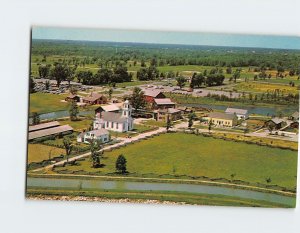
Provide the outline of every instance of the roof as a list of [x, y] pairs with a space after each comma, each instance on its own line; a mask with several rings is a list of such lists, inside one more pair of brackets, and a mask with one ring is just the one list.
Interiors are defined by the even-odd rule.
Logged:
[[59, 126], [51, 128], [40, 130], [32, 132], [29, 132], [29, 136], [28, 138], [29, 140], [42, 137], [48, 136], [65, 132], [69, 131], [73, 131], [73, 128], [71, 126], [67, 125], [61, 125], [63, 126]]
[[92, 133], [96, 136], [108, 135], [109, 134], [108, 130], [102, 128], [100, 129], [94, 130], [86, 132], [87, 133]]
[[106, 112], [116, 111], [120, 110], [120, 108], [114, 104], [109, 104], [111, 105], [104, 105], [99, 108], [101, 108]]
[[93, 91], [89, 96], [85, 97], [82, 98], [85, 100], [92, 101], [96, 101], [96, 100], [104, 97], [105, 99], [105, 96], [101, 94], [97, 93], [93, 93]]
[[157, 97], [160, 93], [163, 93], [161, 91], [153, 89], [145, 89], [144, 91], [144, 95], [153, 97]]
[[103, 112], [101, 118], [106, 121], [115, 122], [122, 123], [127, 121], [127, 118], [123, 117], [122, 116], [120, 113], [108, 112]]
[[65, 98], [68, 98], [72, 99], [78, 97], [79, 99], [79, 96], [77, 95], [70, 94], [70, 95]]
[[274, 122], [275, 124], [279, 124], [283, 122], [284, 122], [284, 120], [280, 118], [276, 117], [274, 119], [273, 117], [270, 121]]
[[165, 98], [161, 99], [156, 99], [154, 100], [157, 105], [175, 105], [174, 101], [173, 103], [169, 98]]
[[232, 120], [237, 117], [235, 116], [237, 115], [229, 113], [225, 114], [227, 113], [215, 112], [211, 112], [213, 113], [209, 113], [209, 117], [212, 118], [216, 118], [230, 120]]
[[226, 113], [234, 113], [242, 115], [244, 115], [248, 113], [248, 110], [243, 109], [231, 108], [227, 108], [225, 112]]
[[59, 126], [61, 124], [57, 121], [51, 121], [53, 122], [49, 122], [36, 125], [30, 126], [29, 127], [29, 132], [37, 131], [40, 130], [53, 127]]
[[299, 119], [299, 112], [297, 111], [293, 113], [292, 116], [293, 118], [298, 119]]

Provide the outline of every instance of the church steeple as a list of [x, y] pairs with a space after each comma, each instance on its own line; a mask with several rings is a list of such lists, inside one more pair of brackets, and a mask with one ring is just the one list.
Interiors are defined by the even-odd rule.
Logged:
[[122, 117], [131, 117], [132, 108], [131, 107], [128, 100], [126, 100], [123, 105], [122, 112]]

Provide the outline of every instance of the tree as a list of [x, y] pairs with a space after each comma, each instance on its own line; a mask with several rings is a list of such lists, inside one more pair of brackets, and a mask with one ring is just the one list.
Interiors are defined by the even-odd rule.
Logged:
[[168, 132], [172, 125], [169, 115], [167, 117], [166, 128], [167, 132]]
[[38, 113], [37, 112], [33, 112], [32, 115], [32, 124], [35, 125], [40, 123], [40, 118]]
[[75, 72], [77, 68], [77, 65], [76, 65], [73, 67], [68, 66], [66, 67], [67, 71], [67, 75], [65, 79], [67, 82], [68, 80], [68, 85], [70, 89], [70, 82], [74, 80]]
[[93, 74], [91, 71], [78, 71], [77, 74], [77, 79], [79, 83], [81, 82], [86, 85], [92, 84]]
[[99, 140], [91, 139], [89, 140], [88, 140], [90, 145], [90, 149], [91, 155], [92, 166], [93, 168], [97, 168], [100, 167], [101, 163], [101, 159], [103, 156], [102, 144]]
[[232, 72], [232, 68], [230, 66], [226, 68], [226, 74], [231, 74]]
[[272, 124], [268, 124], [267, 128], [268, 128], [270, 134], [272, 134], [272, 133], [274, 129], [274, 125]]
[[170, 79], [171, 79], [175, 77], [175, 73], [173, 71], [169, 71], [167, 74], [167, 78]]
[[38, 67], [39, 77], [42, 78], [46, 78], [48, 77], [50, 73], [50, 69], [51, 65], [47, 64], [49, 65], [41, 65]]
[[123, 174], [127, 173], [127, 169], [126, 167], [127, 161], [125, 157], [121, 154], [122, 155], [119, 155], [116, 161], [115, 168], [116, 166], [116, 171], [119, 173]]
[[147, 68], [143, 67], [141, 68], [137, 71], [137, 79], [140, 80], [148, 80], [148, 75]]
[[55, 78], [57, 82], [57, 86], [59, 87], [61, 82], [66, 80], [69, 76], [70, 75], [70, 71], [67, 65], [59, 63], [56, 63], [51, 71], [51, 76]]
[[233, 76], [234, 81], [236, 84], [236, 80], [240, 77], [240, 70], [237, 69], [234, 73]]
[[30, 77], [29, 80], [29, 91], [30, 93], [34, 93], [35, 92], [34, 88], [35, 90], [35, 83], [32, 77]]
[[193, 120], [194, 120], [196, 116], [195, 113], [193, 113], [193, 112], [189, 114], [188, 117], [188, 128], [191, 128], [193, 124]]
[[113, 88], [110, 88], [108, 92], [109, 98], [110, 99], [111, 99], [113, 92]]
[[146, 105], [145, 96], [144, 98], [144, 93], [139, 87], [135, 87], [133, 90], [133, 92], [129, 99], [130, 103], [136, 112], [139, 109], [141, 109], [145, 107]]
[[67, 164], [69, 161], [69, 157], [73, 148], [73, 144], [72, 143], [68, 137], [66, 137], [63, 139], [63, 143], [66, 153]]
[[209, 134], [211, 130], [213, 125], [212, 120], [210, 120], [208, 124], [208, 128]]
[[77, 120], [77, 116], [79, 112], [78, 106], [77, 105], [75, 101], [72, 101], [71, 105], [70, 106], [69, 113], [71, 122], [72, 121], [73, 121]]
[[185, 85], [186, 79], [184, 77], [180, 76], [176, 78], [177, 84], [177, 86], [181, 87], [180, 88], [180, 89], [184, 87]]

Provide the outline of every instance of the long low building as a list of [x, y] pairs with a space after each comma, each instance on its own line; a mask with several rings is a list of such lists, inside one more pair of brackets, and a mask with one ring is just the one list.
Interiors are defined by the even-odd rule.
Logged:
[[207, 120], [212, 122], [215, 126], [224, 126], [231, 127], [237, 125], [238, 117], [234, 114], [229, 114], [218, 112], [213, 112], [208, 115]]
[[29, 132], [32, 132], [41, 130], [55, 127], [60, 126], [60, 123], [57, 121], [51, 121], [53, 122], [49, 122], [35, 125], [29, 126]]
[[29, 132], [28, 140], [32, 140], [38, 138], [40, 138], [48, 136], [63, 134], [68, 134], [73, 132], [73, 128], [71, 126], [67, 125], [61, 125], [63, 126], [58, 126], [50, 128], [38, 130], [37, 131]]

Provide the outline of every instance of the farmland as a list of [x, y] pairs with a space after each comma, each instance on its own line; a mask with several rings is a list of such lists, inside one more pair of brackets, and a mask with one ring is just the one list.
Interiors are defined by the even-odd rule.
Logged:
[[60, 155], [65, 153], [65, 150], [60, 148], [45, 145], [37, 144], [28, 144], [28, 164], [32, 163], [33, 162], [40, 162], [44, 160], [49, 160], [47, 159], [52, 158]]
[[34, 112], [38, 112], [39, 114], [44, 113], [65, 110], [68, 108], [68, 103], [62, 102], [61, 101], [68, 95], [64, 94], [56, 95], [44, 93], [32, 93], [34, 94], [30, 94], [30, 107], [29, 111], [30, 113]]
[[[101, 162], [106, 165], [102, 168], [91, 168], [89, 160], [81, 161], [78, 166], [69, 166], [62, 168], [57, 168], [53, 171], [58, 172], [66, 169], [73, 172], [80, 171], [90, 172], [100, 174], [109, 174], [115, 172], [115, 160], [119, 154], [123, 154], [126, 158], [128, 162], [128, 171], [132, 174], [144, 176], [151, 175], [157, 176], [165, 174], [172, 176], [183, 176], [198, 177], [205, 176], [211, 178], [220, 178], [231, 179], [231, 175], [235, 173], [235, 179], [253, 183], [267, 184], [266, 179], [271, 178], [271, 184], [276, 185], [290, 189], [294, 189], [296, 184], [297, 152], [262, 146], [252, 145], [244, 143], [230, 142], [218, 139], [179, 133], [174, 134], [166, 134], [110, 152], [106, 152]], [[163, 140], [164, 144], [160, 145]]]

